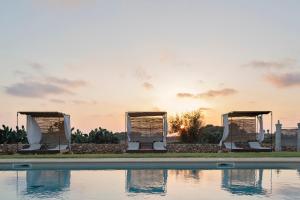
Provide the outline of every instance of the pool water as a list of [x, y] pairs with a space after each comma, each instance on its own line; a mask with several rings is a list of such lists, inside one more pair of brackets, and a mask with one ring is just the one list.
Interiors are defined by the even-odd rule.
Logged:
[[132, 200], [137, 199], [142, 199], [157, 200], [162, 199], [169, 200], [220, 199], [224, 200], [239, 199], [276, 199], [280, 200], [287, 199], [293, 200], [300, 199], [300, 170], [248, 169], [199, 170], [195, 169], [187, 170], [173, 170], [161, 169], [138, 170], [134, 169], [122, 170], [67, 170], [39, 170], [17, 171], [0, 171], [0, 199], [6, 200], [25, 199], [68, 199], [72, 200], [103, 199], [107, 200], [112, 199]]

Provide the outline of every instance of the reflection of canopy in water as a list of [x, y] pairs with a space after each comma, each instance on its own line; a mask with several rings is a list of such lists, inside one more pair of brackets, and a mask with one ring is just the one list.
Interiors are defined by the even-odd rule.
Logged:
[[67, 188], [69, 188], [70, 184], [70, 170], [30, 170], [26, 172], [27, 193], [30, 194], [35, 193], [40, 195], [47, 194], [51, 194], [59, 192]]
[[198, 182], [199, 182], [202, 175], [202, 170], [194, 169], [190, 169], [192, 170], [169, 170], [169, 173], [173, 175], [173, 174], [177, 177], [175, 178], [185, 179], [183, 180], [190, 179], [194, 180]]
[[126, 188], [127, 192], [132, 193], [149, 193], [153, 194], [158, 193], [165, 193], [166, 191], [167, 174], [167, 170], [127, 170], [127, 177]]
[[222, 171], [222, 187], [232, 193], [232, 194], [247, 195], [265, 194], [266, 192], [264, 188], [263, 190], [262, 183], [263, 171], [262, 169], [258, 170], [251, 169], [247, 170], [235, 169], [228, 169]]

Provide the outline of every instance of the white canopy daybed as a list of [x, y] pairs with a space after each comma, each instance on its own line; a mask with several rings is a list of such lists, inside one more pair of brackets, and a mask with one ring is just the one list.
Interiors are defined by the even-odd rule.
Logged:
[[127, 141], [128, 146], [127, 151], [156, 151], [154, 152], [162, 151], [166, 151], [167, 141], [166, 142], [168, 130], [167, 113], [165, 112], [126, 112], [126, 127], [127, 137], [128, 143]]
[[59, 152], [64, 152], [70, 150], [71, 139], [71, 135], [70, 116], [66, 114], [58, 112], [17, 112], [17, 117], [19, 114], [27, 116], [27, 124], [26, 129], [28, 142], [29, 144], [29, 148], [24, 148], [19, 152], [34, 152], [38, 151]]
[[[272, 111], [233, 111], [222, 116], [223, 123], [224, 129], [222, 138], [219, 144], [221, 146], [225, 145], [225, 147], [231, 151], [269, 151], [273, 148], [267, 148], [260, 145], [265, 139], [265, 133], [263, 119], [263, 115], [271, 115], [271, 124], [270, 128], [272, 133]], [[244, 143], [246, 142], [250, 148], [248, 149], [241, 148], [236, 146], [236, 142]], [[272, 141], [272, 135], [271, 138]]]

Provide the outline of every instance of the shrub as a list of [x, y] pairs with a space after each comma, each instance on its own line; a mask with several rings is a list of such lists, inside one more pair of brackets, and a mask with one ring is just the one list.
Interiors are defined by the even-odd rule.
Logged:
[[218, 144], [220, 141], [222, 137], [223, 133], [223, 127], [220, 126], [208, 125], [204, 127], [203, 127], [200, 129], [199, 142], [203, 143]]
[[21, 129], [18, 127], [16, 127], [16, 130], [14, 130], [8, 126], [2, 125], [2, 127], [0, 130], [0, 144], [5, 144], [3, 143], [9, 144], [18, 143], [22, 142], [21, 143], [27, 144], [28, 142], [25, 129], [23, 125], [21, 128]]
[[103, 143], [107, 144], [108, 143], [119, 143], [119, 139], [111, 132], [105, 129], [103, 129], [100, 127], [93, 130], [89, 133], [89, 142], [91, 143], [95, 143], [99, 144]]
[[89, 132], [89, 134], [84, 133], [78, 129], [73, 134], [74, 128], [72, 130], [72, 143], [94, 143], [101, 144], [106, 143], [104, 144], [113, 143], [119, 143], [119, 140], [117, 136], [111, 132], [105, 129], [103, 129], [100, 127]]
[[180, 135], [182, 143], [183, 142], [194, 143], [198, 142], [198, 141], [203, 123], [203, 119], [202, 114], [200, 110], [198, 110], [191, 112], [187, 112], [180, 115], [177, 114], [175, 117], [171, 117], [170, 121], [169, 119], [170, 127], [172, 132], [178, 132]]
[[89, 138], [88, 134], [84, 134], [83, 132], [78, 129], [77, 128], [76, 132], [73, 133], [74, 129], [73, 127], [72, 129], [71, 142], [74, 143], [87, 143], [89, 142]]

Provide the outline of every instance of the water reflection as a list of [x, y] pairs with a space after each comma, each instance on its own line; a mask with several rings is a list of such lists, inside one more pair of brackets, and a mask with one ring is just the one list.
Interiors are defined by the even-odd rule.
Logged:
[[141, 170], [130, 169], [126, 170], [76, 170], [72, 171], [72, 178], [70, 170], [40, 170], [18, 171], [0, 171], [0, 192], [5, 199], [26, 199], [30, 200], [43, 199], [70, 199], [74, 200], [93, 199], [98, 199], [102, 197], [105, 199], [120, 199], [129, 200], [146, 198], [150, 200], [191, 199], [196, 199], [200, 197], [203, 199], [221, 199], [225, 200], [238, 199], [244, 199], [253, 200], [258, 198], [265, 199], [286, 199], [290, 200], [299, 198], [300, 192], [300, 177], [297, 170], [282, 169], [279, 174], [276, 170], [262, 169], [233, 169], [213, 170], [195, 169], [175, 170], [159, 169], [155, 170], [149, 169]]
[[257, 170], [253, 169], [244, 170], [244, 169], [227, 169], [222, 171], [222, 188], [228, 191], [233, 194], [246, 195], [262, 195], [266, 194], [266, 190], [262, 187], [263, 174], [263, 170], [261, 169]]
[[50, 196], [58, 194], [66, 190], [70, 187], [70, 180], [71, 174], [70, 170], [30, 170], [26, 172], [26, 186], [27, 184], [25, 196], [26, 195], [33, 195], [36, 197], [40, 195], [41, 196]]
[[138, 194], [136, 193], [160, 194], [162, 195], [166, 193], [167, 175], [168, 174], [167, 170], [127, 170], [126, 175], [126, 191], [129, 193]]
[[196, 182], [199, 182], [201, 178], [202, 174], [202, 170], [193, 169], [191, 170], [171, 170], [170, 169], [169, 174], [175, 174], [176, 178], [179, 179], [188, 180], [192, 180]]

